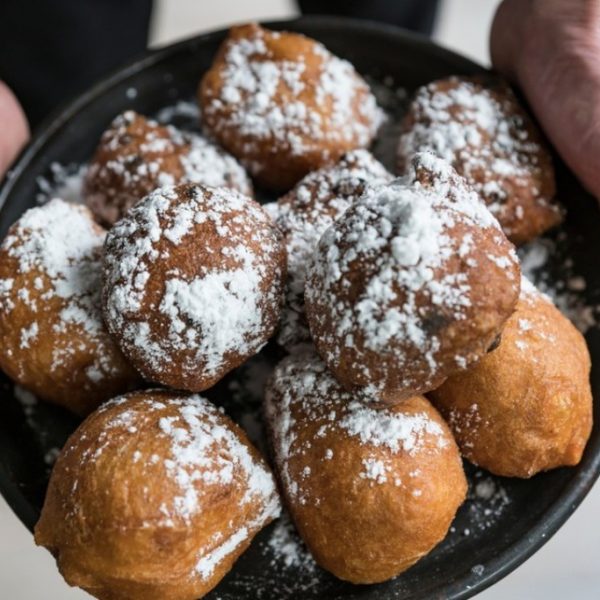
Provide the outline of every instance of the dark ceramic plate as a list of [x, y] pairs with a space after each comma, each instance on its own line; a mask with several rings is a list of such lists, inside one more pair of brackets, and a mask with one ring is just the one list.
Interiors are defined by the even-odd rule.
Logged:
[[[210, 598], [225, 600], [243, 598], [276, 600], [312, 598], [395, 599], [467, 598], [502, 578], [542, 546], [562, 525], [586, 495], [600, 472], [600, 431], [596, 425], [582, 463], [576, 468], [554, 470], [527, 481], [495, 478], [468, 467], [471, 491], [446, 540], [421, 562], [395, 580], [375, 586], [354, 586], [337, 580], [318, 569], [295, 562], [288, 566], [270, 541], [275, 525], [262, 532]], [[75, 101], [43, 128], [28, 147], [0, 190], [0, 236], [27, 208], [35, 204], [39, 177], [50, 177], [52, 162], [81, 164], [89, 158], [102, 131], [115, 114], [129, 107], [149, 115], [180, 99], [192, 99], [199, 78], [208, 67], [225, 31], [208, 34], [150, 53], [114, 74]], [[482, 72], [481, 67], [426, 40], [388, 26], [330, 18], [309, 18], [271, 24], [273, 28], [300, 31], [323, 42], [335, 53], [352, 61], [359, 70], [376, 82], [392, 82], [409, 90], [441, 76]], [[0, 381], [0, 491], [27, 527], [35, 525], [43, 500], [53, 449], [60, 446], [78, 422], [57, 408], [25, 402], [4, 377]], [[569, 214], [561, 230], [550, 236], [543, 246], [552, 250], [548, 263], [536, 274], [556, 285], [573, 273], [583, 276], [588, 284], [579, 301], [596, 306], [600, 300], [599, 235], [600, 216], [596, 203], [579, 188], [567, 171], [559, 163], [559, 188], [563, 198], [568, 198]], [[262, 366], [277, 359], [271, 347], [250, 366], [234, 374], [207, 394], [246, 426], [257, 425], [257, 378]], [[591, 328], [586, 336], [594, 362], [600, 366], [600, 334]], [[600, 392], [600, 373], [597, 367], [591, 372], [594, 395]], [[401, 109], [401, 103], [390, 90], [392, 111]], [[378, 153], [387, 153], [385, 139], [378, 144]], [[600, 421], [597, 405], [596, 422]]]

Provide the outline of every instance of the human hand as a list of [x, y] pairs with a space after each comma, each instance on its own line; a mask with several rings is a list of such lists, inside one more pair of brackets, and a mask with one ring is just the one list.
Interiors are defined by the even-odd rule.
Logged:
[[492, 61], [495, 68], [521, 88], [544, 131], [565, 162], [592, 194], [600, 199], [600, 169], [598, 165], [600, 154], [600, 0], [504, 0], [497, 10], [491, 30], [490, 46]]
[[29, 128], [24, 114], [17, 100], [8, 87], [0, 80], [0, 180], [7, 170], [29, 138]]

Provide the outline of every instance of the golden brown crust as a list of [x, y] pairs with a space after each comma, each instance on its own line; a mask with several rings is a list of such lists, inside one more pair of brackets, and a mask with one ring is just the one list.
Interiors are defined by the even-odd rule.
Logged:
[[554, 170], [550, 153], [537, 126], [519, 103], [509, 86], [501, 80], [489, 77], [453, 77], [432, 82], [418, 90], [405, 116], [398, 151], [400, 173], [409, 167], [412, 156], [417, 152], [428, 150], [450, 162], [454, 167], [480, 195], [501, 225], [508, 238], [515, 244], [521, 244], [533, 239], [562, 221], [562, 212], [555, 198], [556, 191]]
[[86, 202], [100, 223], [110, 226], [125, 214], [130, 207], [158, 187], [189, 182], [235, 189], [250, 196], [253, 188], [242, 167], [234, 159], [205, 139], [195, 134], [181, 132], [174, 127], [162, 125], [132, 111], [128, 111], [116, 117], [103, 134], [87, 171], [84, 183], [84, 194]]
[[345, 392], [315, 355], [294, 355], [280, 363], [267, 387], [266, 412], [276, 466], [287, 505], [299, 531], [319, 564], [340, 578], [355, 583], [375, 583], [394, 577], [414, 564], [444, 538], [456, 511], [465, 498], [467, 484], [458, 450], [447, 426], [431, 404], [423, 397], [411, 398], [395, 407], [378, 410], [366, 407], [366, 394]]
[[381, 114], [367, 85], [350, 64], [332, 55], [318, 42], [296, 33], [269, 31], [255, 24], [233, 27], [222, 45], [211, 68], [203, 77], [198, 92], [204, 126], [226, 149], [239, 159], [262, 185], [275, 190], [287, 190], [308, 173], [336, 160], [347, 151], [369, 145], [381, 120]]
[[307, 316], [318, 352], [341, 383], [347, 388], [373, 386], [380, 390], [384, 401], [393, 403], [438, 387], [448, 375], [478, 360], [495, 341], [518, 299], [520, 276], [517, 256], [495, 220], [457, 174], [444, 162], [430, 154], [416, 155], [413, 170], [406, 178], [368, 192], [345, 213], [321, 238], [307, 277], [305, 293]]
[[271, 473], [244, 433], [216, 408], [200, 397], [154, 390], [133, 393], [110, 402], [90, 416], [70, 438], [55, 464], [42, 514], [35, 530], [36, 544], [46, 546], [56, 557], [60, 571], [69, 584], [79, 586], [101, 600], [146, 600], [151, 597], [166, 600], [196, 600], [210, 591], [230, 569], [258, 531], [279, 514], [279, 503]]
[[91, 213], [85, 207], [73, 205], [56, 199], [40, 207], [29, 210], [11, 227], [0, 249], [0, 366], [7, 375], [42, 399], [52, 402], [82, 415], [87, 414], [102, 402], [139, 384], [141, 378], [128, 363], [105, 329], [102, 319], [100, 298], [102, 245], [105, 233], [93, 220]]
[[515, 312], [506, 323], [499, 347], [467, 371], [455, 374], [431, 394], [432, 401], [448, 419], [463, 455], [472, 462], [498, 475], [529, 478], [539, 472], [561, 466], [576, 465], [580, 460], [592, 428], [592, 398], [589, 380], [590, 357], [583, 337], [555, 306], [529, 283], [524, 281], [522, 295]]
[[135, 206], [108, 232], [105, 247], [104, 310], [105, 321], [124, 353], [147, 379], [179, 389], [198, 391], [209, 388], [231, 370], [259, 351], [276, 329], [280, 313], [285, 279], [285, 250], [277, 230], [268, 214], [254, 201], [230, 189], [189, 185], [158, 189]]

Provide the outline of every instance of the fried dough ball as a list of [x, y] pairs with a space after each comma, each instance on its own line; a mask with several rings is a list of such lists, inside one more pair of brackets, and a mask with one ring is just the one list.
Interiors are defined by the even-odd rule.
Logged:
[[554, 170], [550, 153], [537, 126], [522, 107], [508, 85], [502, 81], [494, 78], [470, 77], [453, 77], [433, 82], [419, 89], [406, 114], [398, 151], [400, 172], [409, 167], [412, 156], [417, 152], [427, 150], [448, 161], [474, 188], [500, 223], [508, 238], [515, 244], [521, 244], [531, 240], [562, 221], [562, 211], [555, 199], [556, 187]]
[[89, 413], [100, 403], [135, 386], [141, 380], [110, 337], [103, 324], [100, 299], [102, 266], [101, 261], [105, 231], [96, 224], [88, 208], [54, 199], [45, 205], [28, 210], [10, 229], [0, 248], [0, 367], [12, 379], [32, 392], [41, 399], [57, 404], [82, 415]]
[[361, 196], [368, 186], [380, 185], [391, 181], [392, 175], [366, 150], [355, 150], [343, 156], [338, 163], [310, 173], [277, 202], [275, 218], [277, 225], [284, 235], [288, 258], [288, 280], [286, 290], [286, 302], [277, 339], [280, 344], [292, 352], [299, 345], [312, 342], [304, 312], [304, 289], [307, 266], [322, 234], [338, 218]]
[[392, 578], [408, 568], [433, 549], [445, 536], [457, 510], [465, 498], [467, 484], [458, 450], [447, 426], [431, 404], [423, 397], [413, 397], [395, 407], [376, 410], [367, 406], [367, 391], [346, 392], [329, 372], [323, 362], [313, 354], [298, 353], [287, 358], [277, 366], [266, 391], [266, 414], [275, 462], [285, 500], [299, 532], [319, 564], [339, 578], [358, 584], [376, 583]]
[[215, 587], [249, 545], [255, 534], [279, 514], [280, 508], [274, 480], [264, 461], [239, 428], [217, 408], [202, 397], [161, 390], [132, 393], [108, 402], [86, 420], [69, 439], [54, 467], [41, 517], [35, 528], [35, 543], [47, 548], [55, 557], [60, 571], [69, 585], [81, 587], [99, 600], [197, 600]]
[[108, 327], [125, 354], [147, 379], [176, 388], [197, 391], [209, 388], [231, 370], [259, 351], [272, 335], [279, 321], [286, 273], [285, 252], [280, 235], [268, 214], [254, 201], [233, 190], [188, 184], [156, 190], [130, 210], [108, 233], [105, 246], [104, 315]]
[[394, 402], [435, 389], [453, 372], [464, 368], [481, 358], [494, 342], [517, 303], [520, 279], [518, 258], [496, 221], [476, 195], [448, 164], [430, 154], [416, 156], [413, 171], [407, 178], [370, 190], [323, 234], [307, 273], [305, 296], [307, 317], [318, 352], [345, 388], [376, 386], [384, 402]]
[[110, 226], [123, 216], [130, 207], [158, 187], [183, 183], [194, 183], [235, 189], [247, 195], [253, 194], [251, 184], [244, 170], [234, 158], [201, 136], [181, 131], [172, 126], [160, 124], [132, 111], [127, 111], [117, 117], [103, 134], [85, 177], [84, 192], [86, 202], [100, 223]]
[[520, 299], [515, 312], [506, 323], [499, 347], [467, 371], [453, 375], [437, 390], [431, 393], [431, 399], [448, 420], [463, 454], [467, 459], [497, 475], [527, 478], [539, 472], [562, 466], [571, 466], [579, 463], [592, 428], [592, 397], [589, 380], [590, 359], [584, 338], [560, 311], [528, 281], [523, 279]]
[[320, 43], [296, 33], [270, 31], [255, 24], [233, 27], [220, 49], [211, 68], [204, 76], [199, 86], [198, 95], [204, 125], [214, 138], [245, 165], [248, 170], [262, 185], [275, 190], [287, 190], [308, 173], [338, 159], [347, 151], [369, 146], [382, 120], [382, 114], [367, 84], [356, 72], [351, 64], [334, 56]]

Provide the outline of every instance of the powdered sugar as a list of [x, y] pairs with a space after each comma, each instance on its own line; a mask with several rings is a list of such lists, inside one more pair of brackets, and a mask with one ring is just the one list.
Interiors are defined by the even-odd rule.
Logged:
[[163, 107], [156, 115], [157, 121], [167, 124], [174, 125], [181, 120], [186, 129], [191, 128], [190, 126], [197, 126], [201, 117], [199, 107], [197, 102], [188, 100], [180, 100], [172, 105]]
[[305, 546], [295, 528], [287, 513], [283, 513], [277, 522], [270, 536], [267, 546], [273, 554], [272, 566], [276, 567], [281, 565], [286, 569], [293, 569], [298, 571], [302, 574], [315, 573], [317, 566], [312, 556]]
[[51, 174], [51, 180], [43, 177], [38, 177], [37, 182], [40, 192], [37, 196], [37, 201], [41, 204], [46, 202], [51, 198], [60, 198], [66, 202], [75, 204], [79, 204], [83, 202], [83, 196], [82, 192], [84, 179], [87, 171], [87, 165], [71, 165], [67, 167], [55, 162], [50, 165]]
[[364, 471], [359, 474], [361, 478], [372, 480], [380, 484], [387, 482], [386, 470], [387, 471], [385, 463], [383, 461], [372, 458], [363, 459], [362, 464], [363, 462]]
[[30, 418], [33, 414], [38, 404], [38, 400], [35, 395], [28, 390], [17, 384], [14, 385], [13, 391], [14, 395], [20, 403], [27, 418]]
[[200, 183], [205, 185], [229, 187], [250, 195], [252, 188], [245, 172], [235, 159], [203, 137], [195, 133], [181, 131], [171, 125], [163, 126], [132, 111], [126, 111], [115, 118], [102, 137], [97, 152], [86, 175], [86, 198], [93, 211], [104, 221], [112, 223], [125, 213], [128, 208], [154, 189], [158, 187], [183, 183]]
[[[311, 152], [327, 153], [324, 142], [350, 144], [355, 147], [364, 147], [369, 143], [382, 119], [381, 113], [367, 87], [357, 74], [351, 64], [332, 55], [319, 43], [303, 44], [303, 53], [292, 60], [278, 55], [272, 44], [279, 38], [279, 34], [265, 30], [257, 26], [247, 26], [233, 31], [225, 46], [220, 75], [220, 89], [205, 89], [204, 117], [217, 137], [224, 131], [235, 130], [244, 141], [246, 153], [257, 153], [261, 144], [268, 142], [274, 154], [279, 147], [294, 156]], [[254, 175], [265, 167], [258, 160], [246, 160], [246, 166]]]
[[171, 456], [165, 460], [165, 467], [169, 476], [177, 482], [182, 493], [174, 498], [172, 509], [175, 515], [188, 519], [202, 511], [202, 493], [203, 485], [229, 485], [233, 483], [236, 469], [242, 469], [247, 489], [242, 499], [243, 504], [259, 501], [268, 503], [263, 509], [263, 519], [275, 517], [279, 511], [273, 479], [268, 470], [253, 458], [247, 447], [225, 423], [220, 412], [207, 401], [197, 395], [183, 399], [168, 400], [170, 404], [175, 403], [178, 407], [178, 415], [174, 417], [163, 417], [158, 420], [158, 429], [171, 440]]
[[263, 323], [259, 305], [260, 297], [260, 274], [249, 259], [241, 268], [228, 271], [207, 274], [188, 283], [180, 279], [170, 279], [166, 281], [165, 290], [160, 306], [160, 311], [169, 317], [171, 337], [176, 338], [181, 331], [186, 330], [186, 322], [198, 323], [203, 335], [197, 339], [191, 332], [187, 333], [188, 343], [198, 345], [198, 351], [205, 359], [205, 368], [210, 373], [216, 372], [220, 367], [226, 354], [239, 349], [248, 352], [247, 346], [240, 348], [240, 334], [260, 331]]
[[485, 471], [477, 469], [471, 476], [466, 505], [466, 512], [468, 516], [469, 530], [475, 533], [496, 527], [512, 501], [500, 479], [493, 478]]
[[[352, 360], [358, 386], [373, 383], [377, 376], [370, 372], [366, 353], [383, 354], [398, 346], [393, 359], [399, 370], [418, 361], [423, 365], [418, 382], [409, 377], [410, 367], [403, 385], [409, 388], [418, 383], [424, 391], [438, 375], [437, 354], [442, 342], [430, 329], [423, 306], [430, 304], [448, 319], [465, 320], [471, 303], [470, 277], [488, 266], [497, 268], [499, 261], [516, 288], [518, 284], [511, 271], [517, 264], [516, 256], [502, 237], [497, 222], [480, 202], [476, 194], [466, 187], [447, 164], [430, 154], [417, 155], [415, 172], [388, 185], [368, 190], [321, 238], [309, 269], [305, 297], [310, 306], [311, 329], [320, 352], [325, 353], [329, 365]], [[497, 242], [485, 255], [471, 244], [465, 246], [466, 236], [454, 237], [452, 232], [460, 224], [481, 237], [480, 230]], [[458, 252], [465, 260], [460, 269], [444, 270]], [[428, 187], [419, 183], [418, 175], [423, 169], [432, 175], [434, 183]], [[459, 356], [460, 362], [467, 364], [476, 357]], [[346, 350], [357, 355], [352, 359], [345, 355]], [[353, 290], [347, 299], [348, 289]]]
[[30, 209], [19, 219], [17, 229], [12, 231], [5, 239], [2, 245], [11, 257], [16, 258], [21, 272], [37, 271], [46, 276], [52, 281], [52, 289], [47, 292], [47, 298], [56, 295], [63, 299], [68, 300], [87, 291], [96, 286], [98, 275], [93, 263], [97, 264], [99, 257], [99, 250], [104, 238], [104, 232], [95, 226], [85, 209], [72, 206], [61, 200], [55, 199], [43, 207]]
[[[155, 374], [172, 363], [186, 373], [194, 374], [200, 370], [208, 376], [217, 374], [232, 356], [246, 357], [258, 351], [266, 341], [265, 329], [278, 312], [281, 275], [278, 271], [278, 240], [269, 218], [256, 204], [233, 190], [197, 187], [159, 189], [130, 211], [129, 215], [112, 229], [107, 239], [106, 268], [106, 314], [109, 327], [121, 335], [125, 346], [140, 357]], [[173, 247], [197, 247], [199, 231], [214, 238], [218, 254], [209, 247], [196, 251], [197, 263], [179, 265], [167, 261]], [[158, 276], [161, 282], [159, 295], [148, 296], [148, 289], [155, 289]], [[152, 319], [160, 318], [164, 330], [158, 331]], [[159, 258], [164, 266], [156, 271], [152, 265]]]
[[[289, 572], [274, 566], [274, 573], [266, 568], [260, 573], [254, 568], [250, 574], [243, 570], [228, 581], [218, 594], [224, 598], [235, 598], [244, 594], [257, 598], [297, 598], [304, 591], [302, 574], [304, 570], [303, 558], [311, 565], [324, 582], [305, 593], [307, 597], [322, 597], [330, 589], [340, 584], [330, 582], [331, 578], [315, 567], [310, 555], [293, 531], [288, 538], [283, 535], [283, 542], [277, 534], [283, 529], [278, 521], [271, 538], [267, 535], [262, 543], [272, 551], [277, 564], [288, 563], [286, 556], [290, 555]], [[501, 488], [499, 479], [488, 478], [487, 474], [481, 474], [487, 478], [482, 488], [490, 488], [489, 481], [494, 489], [494, 495], [488, 500], [489, 492], [479, 492], [479, 485], [465, 508], [465, 513], [461, 521], [461, 532], [467, 525], [472, 536], [478, 529], [477, 523], [495, 528], [493, 533], [503, 534], [505, 528], [503, 522], [504, 511], [495, 506], [503, 507], [506, 494]], [[552, 267], [547, 264], [554, 261], [554, 245], [545, 254], [544, 263], [539, 265], [535, 279], [544, 278], [546, 291], [553, 295], [557, 293], [564, 299], [568, 294], [569, 300], [561, 303], [561, 308], [568, 304], [568, 313], [572, 319], [574, 314], [577, 321], [585, 326], [588, 321], [583, 316], [591, 308], [585, 305], [580, 293], [581, 281], [578, 275], [574, 275], [574, 284], [577, 289], [572, 289], [570, 276], [562, 271], [558, 276], [560, 281], [564, 281], [564, 286], [557, 290]], [[254, 382], [254, 376], [238, 380], [237, 372], [234, 377], [239, 394], [247, 392], [249, 382]], [[512, 485], [511, 481], [507, 480], [501, 485], [510, 490]], [[53, 428], [57, 425], [52, 417], [47, 425]], [[11, 282], [3, 280], [0, 285], [10, 286]], [[274, 539], [273, 545], [266, 543], [266, 539]], [[520, 509], [519, 494], [514, 494]], [[456, 544], [457, 540], [450, 538], [450, 545]], [[593, 279], [589, 278], [589, 287], [593, 287]], [[191, 116], [194, 103], [189, 103]], [[552, 280], [546, 277], [552, 270]], [[470, 540], [467, 544], [472, 545], [475, 540]], [[312, 577], [306, 585], [312, 585]], [[251, 421], [256, 422], [254, 413]], [[236, 594], [235, 590], [244, 590]], [[171, 119], [170, 113], [165, 117]], [[226, 404], [230, 399], [224, 398]], [[197, 120], [197, 114], [192, 117]], [[249, 560], [255, 560], [253, 555]]]
[[[59, 199], [54, 199], [43, 206], [28, 210], [12, 228], [2, 244], [2, 249], [9, 258], [16, 261], [20, 275], [33, 274], [35, 293], [26, 286], [31, 285], [29, 277], [18, 284], [25, 286], [17, 289], [14, 278], [0, 280], [0, 298], [5, 312], [9, 313], [19, 305], [25, 308], [31, 319], [21, 330], [19, 344], [21, 349], [30, 349], [41, 331], [61, 336], [69, 330], [75, 337], [65, 346], [64, 342], [55, 345], [50, 370], [54, 372], [68, 365], [72, 354], [91, 349], [92, 362], [85, 371], [91, 384], [97, 384], [105, 377], [111, 375], [116, 367], [110, 358], [114, 350], [103, 326], [100, 305], [101, 251], [105, 233], [93, 223], [91, 216], [84, 207], [69, 204]], [[54, 299], [60, 300], [61, 309], [48, 312], [47, 303]]]
[[202, 579], [208, 579], [212, 574], [217, 566], [229, 555], [244, 541], [248, 538], [248, 527], [242, 527], [228, 538], [227, 540], [209, 553], [203, 556], [196, 565], [196, 569]]
[[181, 155], [181, 161], [184, 171], [184, 177], [182, 182], [199, 183], [215, 187], [223, 186], [238, 190], [248, 195], [252, 194], [252, 186], [244, 170], [238, 162], [231, 156], [202, 136], [178, 132], [171, 125], [170, 130], [173, 137], [178, 140], [181, 135], [182, 143], [189, 143], [189, 151]]
[[[515, 347], [527, 356], [527, 361], [537, 363], [544, 358], [537, 353], [531, 351], [531, 344], [542, 344], [547, 347], [553, 346], [556, 342], [555, 328], [540, 311], [541, 303], [547, 302], [553, 304], [552, 299], [537, 289], [524, 275], [521, 281], [520, 302], [515, 313], [507, 324], [514, 336], [512, 339]], [[521, 315], [527, 315], [526, 319]]]
[[[369, 451], [387, 451], [392, 455], [403, 453], [415, 456], [420, 452], [433, 452], [443, 449], [447, 444], [446, 435], [441, 426], [424, 413], [406, 413], [385, 408], [374, 409], [367, 406], [370, 394], [368, 390], [346, 392], [328, 371], [325, 365], [316, 355], [309, 353], [296, 353], [282, 361], [276, 368], [271, 382], [267, 388], [265, 412], [272, 435], [271, 439], [284, 488], [291, 499], [302, 504], [309, 502], [319, 503], [319, 499], [311, 496], [311, 488], [307, 480], [312, 472], [304, 470], [296, 477], [297, 466], [312, 446], [310, 439], [300, 443], [295, 429], [299, 413], [303, 422], [320, 423], [314, 439], [324, 439], [327, 435], [348, 436], [356, 440], [365, 448], [364, 459], [358, 467], [358, 479], [373, 480], [378, 483], [390, 482], [394, 485], [401, 485], [390, 473], [380, 456], [369, 455]], [[332, 452], [328, 460], [335, 461], [336, 455]], [[294, 472], [290, 468], [291, 461], [295, 463]], [[425, 439], [429, 440], [426, 450], [423, 443]], [[437, 439], [437, 445], [430, 442]]]
[[33, 322], [30, 326], [21, 330], [21, 336], [20, 349], [29, 348], [30, 344], [29, 345], [30, 340], [35, 339], [39, 332], [39, 327], [37, 322]]
[[560, 234], [556, 240], [548, 238], [540, 238], [519, 249], [522, 270], [527, 279], [535, 282], [535, 288], [528, 282], [533, 293], [538, 292], [543, 294], [584, 334], [589, 330], [598, 326], [600, 322], [600, 301], [588, 300], [582, 296], [582, 292], [587, 286], [586, 278], [574, 271], [573, 260], [571, 256], [572, 249], [563, 247], [566, 241], [564, 234]]
[[438, 447], [443, 449], [447, 444], [447, 440], [443, 437], [444, 433], [439, 424], [431, 420], [425, 414], [411, 415], [406, 415], [400, 412], [394, 412], [371, 408], [357, 401], [351, 401], [348, 405], [347, 413], [339, 419], [338, 425], [350, 435], [359, 438], [363, 444], [367, 444], [375, 447], [384, 447], [395, 453], [402, 452], [411, 454], [419, 451], [422, 440], [425, 435], [436, 436], [438, 440]]
[[[194, 562], [192, 575], [207, 580], [219, 565], [244, 542], [250, 538], [269, 521], [279, 516], [280, 505], [274, 480], [268, 468], [252, 454], [251, 450], [230, 425], [220, 410], [200, 396], [179, 396], [150, 391], [143, 395], [139, 394], [117, 398], [104, 404], [98, 411], [106, 414], [102, 430], [92, 445], [81, 453], [81, 473], [86, 473], [107, 450], [119, 445], [122, 463], [129, 460], [137, 471], [147, 468], [150, 480], [160, 476], [156, 470], [164, 469], [164, 478], [179, 491], [160, 505], [160, 527], [180, 528], [182, 521], [189, 527], [202, 522], [204, 511], [215, 510], [215, 489], [231, 494], [239, 504], [234, 510], [240, 510], [229, 523], [230, 530], [208, 540], [205, 546], [197, 549], [198, 559]], [[89, 445], [81, 435], [75, 442], [63, 450], [66, 454], [75, 451], [79, 444]], [[155, 440], [153, 445], [137, 446], [136, 441], [142, 435]], [[161, 454], [146, 452], [150, 447]], [[75, 478], [75, 490], [80, 486]], [[127, 452], [132, 446], [136, 451]], [[137, 489], [133, 493], [143, 493]]]
[[290, 192], [278, 201], [273, 209], [275, 222], [284, 234], [288, 256], [288, 279], [286, 293], [286, 305], [282, 315], [282, 319], [277, 341], [288, 349], [292, 349], [299, 344], [310, 342], [310, 335], [304, 313], [304, 290], [307, 267], [323, 232], [338, 218], [362, 195], [367, 187], [379, 185], [390, 181], [392, 177], [380, 163], [376, 161], [368, 151], [356, 150], [347, 154], [337, 163], [309, 174]]
[[[539, 190], [541, 178], [548, 176], [544, 169], [553, 177], [552, 166], [549, 157], [537, 138], [530, 130], [533, 126], [506, 85], [487, 86], [483, 81], [465, 78], [450, 78], [446, 80], [431, 83], [419, 89], [409, 110], [410, 117], [400, 137], [398, 151], [401, 163], [405, 166], [416, 152], [428, 150], [452, 164], [467, 180], [485, 200], [492, 213], [499, 219], [509, 236], [517, 231], [518, 223], [524, 216], [523, 206], [513, 200], [520, 188], [533, 197], [532, 203], [554, 214], [549, 220], [554, 224], [560, 220], [560, 211], [553, 201], [554, 183]], [[548, 162], [540, 165], [540, 160]]]

